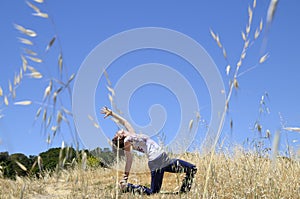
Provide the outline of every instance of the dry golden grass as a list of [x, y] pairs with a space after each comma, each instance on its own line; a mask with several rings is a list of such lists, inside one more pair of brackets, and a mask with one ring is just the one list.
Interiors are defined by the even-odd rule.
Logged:
[[[198, 171], [194, 184], [190, 193], [179, 195], [166, 194], [178, 191], [181, 182], [182, 174], [165, 174], [162, 193], [151, 196], [144, 196], [128, 194], [118, 194], [122, 198], [237, 198], [300, 198], [300, 164], [298, 160], [279, 158], [274, 162], [269, 159], [260, 157], [254, 154], [237, 151], [230, 155], [226, 154], [213, 155], [221, 133], [223, 122], [220, 122], [220, 126], [211, 155], [190, 154], [179, 157], [197, 165]], [[16, 181], [0, 178], [0, 199], [5, 198], [116, 198], [117, 192], [116, 188], [117, 176], [121, 176], [124, 165], [120, 164], [111, 169], [98, 168], [96, 169], [90, 168], [83, 170], [81, 165], [74, 169], [52, 174], [47, 173], [41, 178], [21, 178], [17, 177]], [[68, 81], [64, 86], [68, 88], [75, 75], [68, 76], [64, 68], [61, 44], [56, 32], [47, 46], [46, 51], [56, 42], [60, 49], [58, 58], [59, 78], [49, 78], [49, 83], [44, 92], [44, 100], [49, 99], [52, 103], [45, 104], [38, 109], [35, 120], [37, 120], [42, 111], [42, 121], [45, 125], [45, 132], [50, 129], [56, 133], [62, 121], [68, 121], [67, 115], [69, 115], [62, 103], [56, 110], [56, 116], [47, 114], [52, 106], [56, 106], [57, 98], [64, 88], [60, 84], [53, 85], [56, 79]], [[211, 35], [221, 50], [227, 63], [226, 72], [231, 80], [222, 118], [224, 122], [233, 89], [239, 89], [238, 77], [257, 66], [252, 67], [239, 74], [239, 70], [243, 65], [243, 61], [249, 48], [257, 38], [261, 35], [263, 27], [262, 19], [253, 33], [252, 28], [253, 11], [256, 6], [256, 0], [253, 0], [253, 5], [248, 7], [248, 19], [245, 30], [241, 30], [244, 43], [238, 62], [234, 64], [230, 64], [226, 50], [220, 39], [219, 35], [210, 30]], [[5, 93], [0, 85], [0, 94], [3, 98], [4, 105], [9, 106], [11, 101], [15, 105], [30, 105], [32, 101], [15, 101], [16, 96], [15, 91], [23, 78], [23, 74], [29, 77], [39, 79], [45, 76], [28, 65], [28, 61], [37, 64], [44, 63], [31, 48], [21, 54], [23, 64], [14, 81], [9, 81], [9, 93]], [[137, 157], [128, 182], [150, 186], [150, 177], [147, 167], [147, 161]], [[36, 32], [28, 28], [15, 24], [16, 29], [20, 31], [23, 37], [18, 37], [21, 43], [30, 47], [34, 44]], [[41, 11], [40, 6], [27, 2], [28, 6], [33, 9], [35, 17], [50, 18], [48, 14]], [[267, 15], [267, 26], [272, 22], [278, 1], [272, 0]], [[108, 96], [111, 103], [115, 107], [113, 100], [114, 91], [106, 73], [108, 89], [112, 94]], [[258, 64], [264, 63], [269, 56], [268, 52], [259, 59]], [[56, 122], [49, 123], [51, 117], [56, 118]], [[38, 3], [43, 3], [43, 0], [33, 0]], [[191, 128], [194, 123], [191, 119], [189, 126]], [[93, 122], [97, 129], [98, 124]], [[293, 128], [294, 132], [300, 129]], [[31, 73], [26, 73], [27, 69]], [[63, 72], [66, 77], [62, 77]]]
[[[231, 155], [220, 154], [213, 156], [213, 160], [207, 188], [209, 194], [204, 198], [299, 198], [300, 194], [300, 162], [298, 161], [285, 158], [278, 158], [275, 163], [268, 159], [260, 157], [254, 154], [238, 151]], [[108, 169], [102, 168], [82, 170], [81, 164], [77, 168], [67, 171], [62, 171], [58, 174], [56, 173], [51, 176], [47, 174], [42, 178], [38, 179], [32, 178], [19, 178], [15, 181], [0, 178], [0, 198], [94, 198], [116, 198], [116, 169]], [[129, 193], [123, 194], [119, 193], [119, 198], [203, 198], [203, 190], [206, 178], [206, 173], [208, 165], [210, 161], [210, 156], [204, 156], [196, 154], [189, 154], [178, 158], [189, 161], [197, 165], [198, 171], [191, 192], [180, 195], [169, 194], [172, 192], [178, 191], [183, 174], [174, 174], [166, 173], [164, 179], [162, 189], [162, 193], [150, 196], [133, 195]], [[135, 158], [129, 182], [149, 186], [150, 182], [150, 176], [146, 166], [147, 162], [142, 158]], [[119, 176], [121, 175], [123, 165], [119, 165]]]

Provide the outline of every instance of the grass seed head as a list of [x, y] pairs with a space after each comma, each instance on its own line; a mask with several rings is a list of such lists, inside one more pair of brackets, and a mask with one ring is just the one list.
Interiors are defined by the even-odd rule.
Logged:
[[260, 64], [264, 63], [268, 58], [269, 56], [269, 54], [267, 53], [261, 57], [259, 61]]
[[26, 0], [26, 4], [36, 12], [38, 12], [36, 13], [40, 12], [40, 9], [38, 7], [31, 3], [27, 1]]
[[43, 60], [37, 57], [27, 56], [26, 55], [27, 58], [34, 62], [38, 63], [42, 63], [43, 61]]
[[244, 45], [244, 49], [247, 49], [249, 45], [249, 40], [248, 40], [246, 41], [245, 41]]
[[23, 72], [22, 68], [20, 68], [19, 75], [20, 76], [20, 80], [23, 79]]
[[267, 17], [267, 23], [271, 23], [273, 21], [274, 17], [277, 7], [279, 1], [277, 0], [271, 0], [268, 8]]
[[299, 132], [300, 134], [300, 127], [284, 127], [283, 129], [288, 131], [295, 132]]
[[23, 101], [15, 102], [14, 105], [18, 105], [27, 106], [32, 104], [32, 101], [28, 100]]
[[253, 3], [253, 8], [256, 8], [256, 0], [254, 0]]
[[210, 29], [210, 33], [213, 39], [216, 40], [217, 40], [216, 37], [217, 39], [216, 34], [211, 30], [213, 29]]
[[226, 70], [226, 75], [228, 76], [230, 72], [231, 68], [231, 66], [229, 65], [227, 65]]
[[24, 48], [24, 52], [29, 55], [36, 56], [38, 55], [37, 52], [34, 51], [26, 48]]
[[249, 27], [252, 21], [253, 16], [253, 12], [250, 6], [248, 8], [249, 22]]
[[10, 93], [12, 93], [12, 85], [10, 81], [11, 80], [8, 80], [9, 90]]
[[259, 30], [262, 31], [263, 27], [263, 20], [261, 18], [260, 23]]
[[61, 52], [59, 55], [58, 61], [59, 69], [60, 73], [62, 73], [63, 63], [63, 58]]
[[108, 90], [111, 94], [113, 96], [115, 96], [115, 92], [114, 89], [109, 86], [106, 86]]
[[27, 171], [27, 169], [24, 165], [17, 161], [15, 161], [18, 166], [24, 171]]
[[266, 132], [266, 138], [270, 138], [271, 137], [271, 133], [269, 129], [267, 129]]
[[238, 69], [242, 64], [242, 61], [241, 58], [237, 64]]
[[44, 76], [39, 72], [33, 72], [27, 75], [30, 77], [36, 79], [40, 79]]
[[223, 50], [223, 55], [226, 60], [227, 58], [227, 53], [224, 47]]
[[254, 37], [254, 39], [257, 39], [259, 37], [260, 33], [259, 29], [256, 29]]
[[246, 27], [246, 31], [247, 35], [250, 33], [251, 27], [249, 23]]
[[57, 124], [60, 124], [63, 118], [61, 111], [58, 111], [57, 116]]
[[193, 122], [194, 122], [192, 118], [189, 123], [189, 130], [190, 132], [193, 126]]
[[27, 29], [20, 25], [16, 24], [14, 24], [14, 27], [22, 33], [30, 37], [36, 37], [37, 35], [38, 34], [34, 31], [29, 29]]
[[241, 55], [241, 59], [244, 59], [246, 56], [246, 51], [244, 51]]
[[38, 3], [43, 3], [45, 1], [43, 0], [33, 0]]
[[9, 102], [7, 96], [4, 96], [4, 103], [7, 107], [9, 104]]
[[47, 51], [51, 48], [54, 43], [56, 39], [56, 36], [54, 36], [50, 41], [46, 48], [46, 52]]
[[22, 61], [22, 65], [24, 72], [26, 72], [28, 63], [26, 59], [22, 54], [21, 56]]
[[36, 16], [43, 18], [48, 18], [49, 17], [47, 13], [37, 12], [39, 13], [34, 13], [31, 15]]
[[45, 107], [43, 114], [43, 120], [45, 123], [47, 116], [47, 109]]
[[39, 168], [40, 173], [41, 172], [43, 168], [42, 160], [41, 156], [38, 156], [37, 159], [38, 166]]
[[220, 47], [218, 48], [222, 48], [222, 44], [221, 44], [219, 36], [217, 35], [216, 39], [217, 45]]
[[28, 45], [33, 45], [33, 42], [25, 38], [19, 38], [21, 37], [18, 38], [21, 43]]
[[56, 104], [57, 99], [57, 95], [58, 95], [56, 91], [53, 93], [53, 103]]
[[239, 84], [236, 78], [234, 78], [233, 84], [236, 89], [240, 88], [239, 87]]

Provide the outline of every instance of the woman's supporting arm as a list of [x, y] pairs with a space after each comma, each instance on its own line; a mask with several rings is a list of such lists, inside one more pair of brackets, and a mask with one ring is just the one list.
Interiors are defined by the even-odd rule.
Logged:
[[125, 169], [125, 173], [124, 173], [126, 177], [128, 177], [130, 172], [133, 160], [133, 156], [131, 152], [131, 144], [129, 142], [125, 142], [125, 148], [124, 146], [126, 160]]

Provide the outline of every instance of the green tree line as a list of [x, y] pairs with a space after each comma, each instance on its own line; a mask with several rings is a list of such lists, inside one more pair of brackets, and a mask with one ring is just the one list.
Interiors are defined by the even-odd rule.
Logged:
[[[10, 154], [7, 152], [0, 152], [0, 174], [5, 178], [15, 179], [17, 175], [18, 176], [34, 176], [38, 177], [43, 174], [44, 171], [52, 172], [61, 169], [67, 169], [72, 167], [78, 163], [82, 163], [82, 161], [86, 161], [85, 164], [90, 167], [108, 167], [115, 161], [115, 156], [113, 152], [108, 148], [100, 149], [102, 148], [97, 148], [91, 151], [85, 150], [76, 150], [70, 146], [65, 148], [51, 148], [45, 152], [43, 152], [36, 156], [34, 155], [29, 155], [29, 157], [21, 153]], [[83, 158], [83, 154], [85, 154], [85, 159]]]

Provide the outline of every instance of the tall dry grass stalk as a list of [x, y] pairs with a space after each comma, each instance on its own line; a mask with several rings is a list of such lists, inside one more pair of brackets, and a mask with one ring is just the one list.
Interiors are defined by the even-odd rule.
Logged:
[[[248, 21], [245, 30], [241, 32], [242, 38], [244, 44], [240, 56], [239, 60], [236, 64], [235, 70], [233, 74], [229, 83], [229, 88], [226, 99], [224, 109], [221, 115], [221, 119], [217, 131], [215, 139], [212, 146], [210, 158], [207, 169], [206, 174], [205, 182], [204, 186], [203, 197], [206, 198], [208, 193], [208, 186], [210, 178], [210, 174], [212, 171], [213, 162], [215, 154], [217, 144], [221, 135], [223, 124], [225, 120], [233, 90], [239, 88], [238, 78], [240, 74], [239, 75], [239, 71], [242, 65], [247, 53], [247, 51], [258, 37], [263, 30], [263, 26], [262, 19], [259, 25], [254, 34], [253, 40], [251, 40], [251, 33], [253, 17], [253, 13], [256, 7], [256, 0], [253, 0], [252, 6], [249, 5], [248, 10]], [[219, 48], [222, 49], [223, 55], [228, 64], [226, 68], [226, 74], [230, 76], [231, 66], [229, 63], [226, 51], [224, 46], [221, 42], [219, 36], [210, 30], [211, 35], [216, 42]], [[260, 58], [258, 62], [253, 68], [255, 68], [258, 64], [262, 64], [266, 61], [268, 57], [268, 53]], [[232, 126], [232, 120], [231, 123]]]
[[[0, 85], [0, 95], [1, 99], [0, 104], [0, 119], [5, 116], [2, 112], [3, 108], [10, 108], [10, 106], [29, 106], [33, 104], [39, 106], [34, 119], [34, 123], [39, 122], [41, 123], [41, 127], [40, 131], [47, 137], [47, 141], [50, 146], [51, 142], [56, 137], [62, 126], [66, 126], [69, 130], [74, 144], [78, 145], [78, 141], [75, 127], [72, 121], [72, 113], [66, 108], [71, 106], [71, 84], [75, 76], [74, 74], [70, 75], [69, 76], [63, 54], [61, 42], [56, 30], [56, 26], [50, 14], [46, 13], [47, 3], [41, 0], [30, 0], [25, 2], [32, 10], [32, 15], [35, 17], [42, 18], [43, 23], [47, 27], [50, 25], [53, 35], [47, 42], [38, 41], [37, 38], [40, 30], [34, 30], [27, 24], [23, 25], [15, 23], [13, 25], [19, 33], [19, 39], [22, 51], [20, 53], [20, 57], [21, 65], [12, 79], [8, 79], [7, 89], [2, 89], [7, 86]], [[41, 100], [31, 99], [33, 97], [28, 95], [28, 99], [19, 98], [17, 94], [17, 90], [22, 83], [24, 78], [30, 78], [41, 83], [47, 82], [46, 88], [38, 93], [41, 97]], [[57, 53], [58, 58], [56, 61], [57, 71], [53, 73], [53, 67], [56, 63], [48, 63], [47, 58], [49, 51], [54, 51], [50, 53]], [[31, 24], [35, 22], [34, 20], [30, 20]], [[55, 44], [57, 48], [52, 49]]]
[[[235, 70], [232, 74], [232, 67], [228, 58], [227, 52], [218, 35], [211, 30], [210, 33], [220, 49], [227, 63], [226, 73], [231, 79], [226, 99], [226, 105], [221, 116], [221, 120], [210, 155], [187, 154], [180, 157], [195, 164], [198, 168], [195, 182], [190, 193], [179, 195], [170, 194], [179, 190], [182, 174], [166, 174], [161, 193], [150, 197], [153, 198], [297, 198], [300, 194], [300, 164], [298, 160], [276, 157], [278, 144], [273, 146], [273, 160], [260, 156], [255, 153], [250, 153], [237, 149], [232, 153], [215, 153], [216, 148], [227, 112], [233, 90], [239, 88], [239, 77], [244, 74], [239, 72], [249, 48], [260, 35], [263, 29], [262, 19], [251, 38], [252, 28], [253, 12], [256, 6], [256, 0], [254, 0], [252, 6], [248, 6], [248, 21], [241, 35], [244, 42], [239, 59], [235, 65]], [[16, 181], [0, 178], [0, 198], [121, 198], [151, 198], [147, 196], [133, 195], [129, 193], [120, 195], [119, 186], [120, 167], [123, 167], [124, 162], [119, 162], [119, 152], [118, 150], [116, 165], [109, 169], [99, 168], [88, 168], [86, 154], [82, 154], [82, 164], [70, 170], [63, 170], [64, 160], [59, 155], [60, 169], [51, 174], [47, 172], [39, 178], [23, 178], [17, 177]], [[55, 30], [55, 24], [48, 13], [43, 12], [36, 3], [44, 3], [43, 0], [34, 0], [34, 2], [27, 1], [27, 5], [34, 10], [33, 16], [48, 19], [53, 26], [54, 34], [47, 44], [45, 52], [49, 51], [53, 45], [57, 44], [59, 48], [57, 64], [58, 68], [58, 73], [57, 77], [50, 76], [48, 83], [43, 92], [42, 106], [37, 110], [35, 121], [40, 117], [45, 132], [49, 131], [54, 133], [48, 137], [49, 144], [64, 121], [70, 127], [70, 121], [73, 114], [64, 107], [60, 96], [63, 91], [70, 92], [70, 84], [76, 75], [69, 76], [66, 70], [64, 57], [60, 40]], [[19, 72], [15, 76], [13, 80], [8, 80], [8, 92], [4, 91], [0, 85], [0, 96], [4, 98], [0, 106], [9, 106], [10, 104], [28, 106], [36, 102], [21, 99], [17, 101], [16, 91], [24, 76], [40, 80], [46, 76], [38, 70], [40, 64], [45, 64], [43, 56], [39, 58], [39, 54], [30, 48], [36, 44], [34, 39], [38, 33], [26, 26], [15, 24], [15, 28], [22, 34], [18, 39], [26, 48], [20, 57], [22, 62]], [[136, 157], [129, 181], [139, 184], [150, 186], [150, 173], [147, 171], [139, 172], [146, 167], [144, 157]], [[278, 1], [273, 0], [270, 6], [267, 23], [272, 22]], [[111, 105], [115, 107], [113, 99], [115, 93], [105, 71], [108, 82], [107, 90], [112, 94], [108, 95]], [[245, 71], [246, 72], [265, 62], [270, 55], [265, 54], [258, 60], [258, 64]], [[39, 156], [38, 163], [39, 169], [42, 170], [42, 161]], [[194, 120], [190, 120], [189, 129], [193, 126]], [[28, 62], [32, 63], [35, 67], [29, 66]], [[95, 128], [99, 128], [98, 124], [94, 123]], [[0, 113], [0, 119], [4, 116]], [[23, 164], [17, 164], [22, 168]]]

